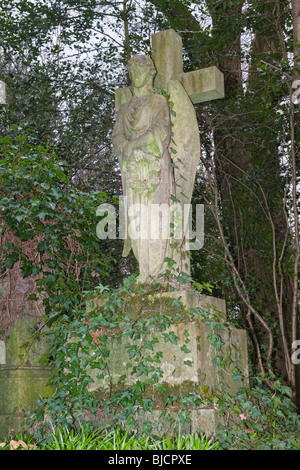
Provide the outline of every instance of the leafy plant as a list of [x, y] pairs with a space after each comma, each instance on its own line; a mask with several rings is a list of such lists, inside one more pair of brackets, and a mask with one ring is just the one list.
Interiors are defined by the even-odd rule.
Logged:
[[300, 434], [300, 419], [295, 406], [291, 398], [291, 389], [283, 384], [278, 380], [274, 380], [272, 390], [265, 384], [262, 377], [258, 377], [253, 380], [252, 388], [248, 389], [242, 389], [233, 397], [223, 393], [219, 400], [219, 413], [225, 417], [226, 415], [226, 425], [220, 425], [220, 431], [217, 436], [220, 442], [220, 448], [227, 449], [286, 450], [300, 450], [300, 444], [299, 438]]
[[22, 438], [25, 440], [7, 440], [7, 442], [0, 443], [0, 450], [93, 450], [186, 450], [218, 450], [218, 442], [208, 438], [203, 435], [199, 436], [198, 434], [163, 438], [148, 436], [142, 436], [135, 433], [131, 433], [120, 428], [112, 429], [107, 428], [91, 430], [87, 427], [81, 425], [80, 429], [71, 429], [64, 427], [57, 427], [48, 435], [43, 439], [35, 442], [31, 436], [26, 436]]
[[[262, 382], [250, 390], [243, 390], [233, 398], [222, 394], [210, 398], [195, 394], [180, 397], [169, 393], [160, 386], [162, 353], [153, 349], [156, 342], [154, 332], [160, 332], [166, 343], [177, 345], [177, 337], [169, 328], [173, 322], [182, 320], [180, 299], [170, 299], [168, 313], [146, 317], [140, 312], [133, 321], [126, 309], [128, 295], [136, 292], [134, 276], [129, 277], [119, 289], [112, 289], [99, 283], [99, 278], [107, 277], [109, 257], [100, 255], [99, 242], [93, 231], [95, 224], [94, 217], [96, 206], [107, 197], [102, 193], [86, 194], [73, 188], [62, 164], [49, 148], [36, 145], [31, 137], [11, 134], [0, 141], [1, 194], [5, 224], [3, 232], [12, 231], [21, 242], [10, 242], [3, 246], [3, 268], [9, 270], [18, 264], [24, 277], [35, 276], [38, 289], [29, 297], [36, 301], [42, 291], [48, 294], [43, 300], [45, 311], [44, 321], [50, 328], [49, 336], [52, 352], [51, 360], [56, 372], [53, 383], [57, 392], [52, 397], [40, 401], [40, 407], [32, 417], [32, 422], [42, 422], [47, 415], [61, 427], [52, 444], [58, 446], [93, 446], [96, 434], [78, 436], [73, 428], [102, 408], [106, 416], [111, 414], [114, 423], [126, 422], [129, 433], [137, 427], [135, 415], [154, 411], [155, 401], [147, 393], [150, 386], [161, 393], [165, 404], [176, 403], [180, 411], [178, 416], [184, 421], [189, 419], [189, 406], [197, 407], [211, 402], [218, 405], [219, 412], [227, 419], [231, 412], [237, 416], [240, 426], [235, 430], [227, 423], [222, 427], [219, 439], [223, 448], [297, 448], [297, 440], [290, 432], [299, 433], [299, 420], [292, 405], [289, 389], [275, 381], [272, 389], [262, 387]], [[125, 377], [120, 377], [121, 390], [113, 390], [107, 366], [109, 333], [113, 332], [134, 339], [144, 338], [140, 345], [128, 343], [129, 362], [126, 366], [136, 380], [133, 386], [122, 387]], [[223, 343], [218, 331], [228, 327], [212, 316], [195, 309], [185, 314], [189, 318], [199, 318], [206, 322], [211, 332], [208, 337], [216, 351], [215, 364], [219, 367], [227, 367], [222, 354]], [[171, 446], [202, 446], [197, 436], [190, 442], [179, 436], [175, 445], [168, 437], [160, 445], [167, 449]], [[93, 374], [104, 381], [104, 396], [96, 397], [89, 387], [94, 382]], [[38, 258], [33, 258], [22, 250], [22, 242], [35, 241]], [[105, 301], [100, 308], [86, 310], [86, 306], [100, 294]], [[154, 429], [150, 421], [145, 421], [139, 432], [149, 438]], [[112, 434], [116, 446], [142, 446], [131, 438], [117, 445], [117, 434]], [[188, 276], [178, 275], [175, 280], [180, 284], [191, 281]], [[160, 292], [164, 287], [156, 283], [148, 287], [154, 292]], [[184, 332], [185, 343], [181, 349], [188, 354], [189, 337]], [[233, 370], [233, 380], [242, 380], [238, 368]], [[75, 252], [69, 242], [76, 242], [81, 249]], [[201, 290], [210, 286], [206, 283], [196, 286]], [[111, 445], [110, 435], [106, 434], [107, 446]], [[161, 430], [161, 423], [157, 422], [157, 430]]]
[[43, 302], [43, 309], [46, 316], [45, 320], [49, 326], [58, 313], [70, 314], [75, 306], [80, 304], [82, 293], [86, 286], [96, 285], [100, 278], [104, 279], [108, 276], [109, 266], [114, 264], [114, 258], [109, 254], [102, 251], [105, 244], [100, 242], [96, 235], [96, 207], [106, 199], [106, 194], [102, 192], [85, 193], [76, 189], [71, 182], [63, 164], [53, 152], [50, 146], [37, 145], [33, 134], [25, 135], [21, 129], [15, 127], [10, 134], [0, 140], [0, 194], [2, 210], [1, 234], [5, 235], [3, 240], [1, 273], [16, 268], [20, 268], [22, 279], [31, 276], [36, 282], [36, 290], [30, 294], [29, 300]]

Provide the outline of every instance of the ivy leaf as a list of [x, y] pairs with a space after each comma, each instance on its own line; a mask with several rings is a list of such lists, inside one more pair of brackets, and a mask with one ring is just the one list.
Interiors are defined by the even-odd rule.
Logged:
[[42, 253], [48, 250], [49, 248], [49, 247], [46, 241], [42, 241], [38, 243], [37, 249], [39, 253]]
[[152, 400], [148, 398], [143, 398], [142, 401], [142, 405], [145, 411], [148, 411], [153, 409], [154, 405], [154, 404], [153, 400]]
[[46, 218], [49, 214], [48, 212], [44, 211], [40, 212], [37, 216], [38, 218], [42, 220], [46, 219]]
[[19, 260], [19, 254], [14, 252], [10, 255], [4, 260], [4, 267], [7, 269], [11, 269], [15, 263]]
[[171, 307], [177, 307], [181, 308], [182, 306], [182, 304], [180, 298], [181, 300], [181, 296], [179, 299], [172, 299], [171, 302]]
[[186, 360], [185, 359], [184, 364], [190, 367], [194, 364], [193, 363], [191, 360]]
[[220, 350], [224, 343], [221, 338], [220, 335], [216, 334], [210, 334], [206, 336], [211, 342], [212, 346], [218, 351]]
[[223, 362], [223, 357], [221, 356], [215, 356], [213, 360], [214, 363], [218, 366], [220, 366]]
[[173, 333], [175, 332], [172, 332], [168, 333], [163, 333], [165, 343], [170, 342], [173, 344], [177, 344], [177, 341], [178, 337]]
[[232, 380], [235, 381], [242, 381], [243, 379], [243, 377], [241, 373], [238, 369], [235, 368], [233, 371]]

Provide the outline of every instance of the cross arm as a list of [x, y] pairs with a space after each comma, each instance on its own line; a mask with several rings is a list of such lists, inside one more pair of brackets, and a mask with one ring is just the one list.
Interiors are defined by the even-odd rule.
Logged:
[[194, 104], [223, 98], [225, 97], [224, 84], [224, 75], [217, 67], [214, 66], [203, 69], [201, 69], [190, 72], [180, 74], [177, 78], [181, 83], [185, 89], [191, 100]]

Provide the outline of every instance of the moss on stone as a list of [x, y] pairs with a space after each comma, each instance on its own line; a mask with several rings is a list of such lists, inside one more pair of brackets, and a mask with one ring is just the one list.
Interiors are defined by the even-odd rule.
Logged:
[[10, 329], [6, 341], [6, 364], [0, 366], [0, 435], [5, 436], [9, 429], [13, 428], [17, 432], [23, 430], [21, 417], [24, 417], [25, 412], [33, 411], [36, 407], [36, 400], [40, 397], [47, 397], [54, 393], [53, 387], [49, 383], [53, 373], [52, 368], [41, 364], [50, 353], [49, 346], [46, 336], [37, 335], [31, 335], [36, 323], [32, 318], [24, 317], [18, 319]]

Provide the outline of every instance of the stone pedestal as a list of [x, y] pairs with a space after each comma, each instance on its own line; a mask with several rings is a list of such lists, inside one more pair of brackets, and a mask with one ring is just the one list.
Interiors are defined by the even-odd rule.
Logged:
[[[146, 422], [150, 422], [154, 424], [153, 430], [153, 434], [161, 436], [185, 435], [199, 433], [204, 434], [209, 437], [215, 435], [219, 424], [224, 424], [217, 412], [217, 407], [209, 406], [204, 407], [191, 410], [190, 413], [189, 420], [181, 420], [179, 414], [181, 410], [177, 409], [170, 410], [166, 413], [166, 408], [156, 409], [151, 412], [147, 412], [142, 415], [136, 415], [135, 419], [139, 427], [142, 427]], [[112, 416], [105, 416], [102, 412], [101, 416], [92, 419], [92, 424], [96, 427], [108, 426], [112, 425]], [[159, 422], [159, 427], [154, 426], [158, 424]]]
[[[135, 376], [131, 374], [132, 370], [129, 366], [130, 346], [140, 348], [145, 341], [151, 342], [155, 337], [158, 341], [154, 344], [151, 356], [161, 353], [161, 357], [159, 367], [162, 371], [162, 375], [159, 379], [159, 383], [165, 383], [171, 392], [182, 395], [181, 391], [199, 391], [204, 387], [208, 387], [212, 391], [220, 390], [221, 383], [224, 391], [234, 394], [243, 386], [248, 386], [247, 344], [245, 331], [236, 329], [222, 330], [218, 328], [213, 332], [202, 322], [174, 324], [163, 333], [154, 332], [137, 340], [122, 336], [110, 337], [107, 346], [110, 351], [109, 366], [111, 381], [113, 385], [117, 385], [121, 377], [126, 376], [124, 383], [128, 387], [136, 382]], [[91, 386], [95, 391], [100, 385], [105, 387], [105, 381], [96, 382]], [[220, 348], [219, 352], [215, 350], [214, 341]], [[236, 381], [234, 371], [241, 379]], [[172, 339], [176, 344], [170, 341], [168, 337]]]
[[[212, 394], [221, 390], [233, 395], [242, 387], [248, 386], [248, 360], [246, 331], [226, 326], [226, 306], [223, 300], [208, 296], [198, 295], [191, 291], [143, 295], [133, 295], [129, 301], [127, 310], [132, 316], [133, 322], [157, 315], [169, 315], [175, 310], [183, 314], [181, 321], [174, 314], [174, 321], [165, 331], [153, 330], [146, 334], [141, 334], [138, 339], [119, 333], [108, 338], [107, 348], [110, 352], [108, 363], [109, 375], [97, 380], [97, 371], [90, 371], [94, 382], [90, 384], [90, 391], [99, 396], [114, 391], [128, 389], [138, 381], [145, 383], [145, 397], [155, 400], [156, 406], [153, 414], [147, 413], [137, 418], [139, 422], [151, 417], [155, 423], [164, 410], [163, 401], [160, 391], [162, 385], [168, 396], [176, 396], [182, 399], [192, 393], [201, 396], [203, 392]], [[182, 424], [177, 423], [181, 432], [195, 432], [199, 430], [208, 434], [216, 432], [219, 419], [213, 406], [205, 406], [191, 410], [190, 423]], [[155, 364], [159, 372], [157, 381], [158, 387], [151, 379], [151, 364]], [[163, 420], [163, 432], [169, 432], [170, 426]], [[142, 372], [144, 365], [146, 372], [135, 374], [138, 367]], [[101, 305], [103, 299], [99, 298], [93, 303]], [[174, 410], [170, 412], [176, 417], [179, 411]], [[145, 349], [145, 344], [149, 344], [149, 349]], [[146, 357], [142, 357], [142, 350]]]
[[29, 330], [36, 326], [36, 321], [29, 317], [20, 317], [9, 330], [7, 338], [5, 342], [5, 354], [1, 355], [2, 359], [0, 367], [0, 437], [5, 437], [11, 429], [19, 433], [23, 428], [22, 423], [26, 412], [33, 411], [36, 407], [36, 399], [48, 396], [54, 392], [48, 384], [52, 373], [52, 369], [40, 363], [41, 358], [47, 356], [49, 352], [46, 338], [39, 336], [33, 337]]

